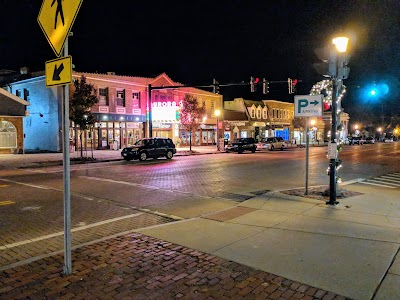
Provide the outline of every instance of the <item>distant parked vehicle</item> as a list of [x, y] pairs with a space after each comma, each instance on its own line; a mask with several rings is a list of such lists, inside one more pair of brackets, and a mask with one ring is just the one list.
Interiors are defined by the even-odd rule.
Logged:
[[268, 150], [272, 151], [276, 149], [285, 150], [283, 149], [287, 148], [287, 144], [285, 142], [282, 137], [271, 137], [269, 138], [262, 138], [260, 142], [257, 145], [257, 149], [260, 150]]
[[231, 144], [229, 144], [225, 147], [225, 151], [230, 152], [236, 152], [240, 154], [244, 152], [245, 151], [250, 151], [254, 153], [256, 152], [257, 146], [255, 139], [251, 137], [252, 138], [238, 138], [234, 140]]
[[349, 145], [355, 145], [355, 144], [359, 145], [363, 145], [365, 142], [365, 140], [361, 137], [353, 137], [349, 138]]
[[388, 143], [393, 142], [393, 138], [387, 138], [383, 141], [386, 143], [387, 143], [390, 142]]
[[365, 139], [365, 143], [368, 144], [375, 144], [375, 139], [372, 137], [368, 137]]

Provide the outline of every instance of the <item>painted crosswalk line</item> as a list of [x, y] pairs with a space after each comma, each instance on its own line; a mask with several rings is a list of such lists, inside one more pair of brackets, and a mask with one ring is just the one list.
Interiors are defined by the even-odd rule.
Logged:
[[10, 201], [0, 201], [0, 206], [10, 205], [15, 203], [16, 202]]
[[373, 185], [388, 188], [396, 188], [400, 187], [400, 173], [390, 173], [392, 174], [388, 174], [373, 178], [360, 182], [358, 182], [362, 184]]

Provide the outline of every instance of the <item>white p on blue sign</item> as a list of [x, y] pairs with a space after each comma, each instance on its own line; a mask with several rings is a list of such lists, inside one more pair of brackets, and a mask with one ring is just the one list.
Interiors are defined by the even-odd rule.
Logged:
[[321, 95], [296, 95], [294, 98], [294, 116], [297, 117], [315, 117], [322, 116], [323, 114], [323, 95], [319, 94]]

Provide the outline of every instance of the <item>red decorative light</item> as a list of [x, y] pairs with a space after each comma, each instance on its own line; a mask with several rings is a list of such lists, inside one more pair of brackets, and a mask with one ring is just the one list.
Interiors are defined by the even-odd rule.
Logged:
[[297, 79], [293, 79], [292, 81], [292, 85], [295, 86], [297, 85], [298, 81]]
[[323, 106], [325, 112], [327, 110], [330, 108], [330, 104], [328, 102], [324, 102], [323, 104], [324, 108]]
[[257, 84], [259, 82], [259, 78], [255, 78], [254, 83], [255, 84]]

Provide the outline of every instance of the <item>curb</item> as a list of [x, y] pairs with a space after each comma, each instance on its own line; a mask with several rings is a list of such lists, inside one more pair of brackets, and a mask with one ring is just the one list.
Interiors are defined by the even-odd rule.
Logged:
[[[36, 162], [32, 162], [26, 165], [17, 167], [18, 169], [39, 168], [45, 167], [58, 166], [63, 165], [63, 160], [56, 160], [52, 161], [46, 161], [42, 162], [40, 161]], [[78, 160], [71, 160], [70, 158], [70, 165], [76, 165], [89, 164], [107, 162], [119, 161], [123, 161], [125, 160], [121, 157], [122, 158], [105, 158], [103, 159], [101, 158], [93, 160], [86, 160], [82, 161]], [[179, 153], [175, 154], [176, 157], [181, 156], [193, 156], [200, 155], [221, 154], [225, 152], [206, 152], [204, 153]]]

